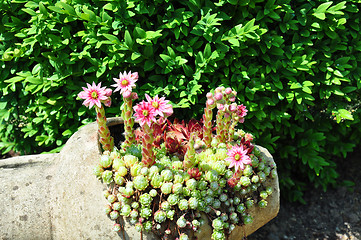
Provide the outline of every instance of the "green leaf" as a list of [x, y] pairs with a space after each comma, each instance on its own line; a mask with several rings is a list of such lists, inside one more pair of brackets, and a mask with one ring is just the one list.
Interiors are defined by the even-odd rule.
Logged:
[[147, 31], [146, 34], [146, 38], [152, 40], [154, 40], [162, 36], [162, 30], [159, 30], [155, 31]]
[[125, 31], [124, 39], [125, 37], [125, 42], [126, 46], [127, 46], [131, 49], [134, 43], [130, 34], [128, 30]]
[[243, 28], [243, 31], [246, 32], [251, 31], [254, 26], [255, 20], [255, 18], [253, 18], [253, 19], [247, 22]]
[[315, 10], [315, 13], [325, 13], [329, 6], [331, 6], [333, 2], [331, 1], [329, 2], [322, 3], [321, 5], [317, 6], [319, 7]]
[[211, 47], [209, 43], [207, 43], [205, 47], [204, 53], [204, 57], [208, 59], [211, 55]]
[[102, 33], [103, 36], [112, 42], [117, 44], [121, 44], [120, 40], [115, 36], [113, 35], [104, 33], [103, 35]]
[[302, 91], [303, 91], [309, 94], [312, 94], [312, 90], [308, 87], [304, 86], [303, 88], [302, 86]]
[[302, 85], [298, 82], [294, 82], [292, 83], [291, 84], [290, 89], [297, 89], [302, 88]]
[[111, 21], [114, 19], [105, 11], [103, 11], [101, 17], [102, 15], [102, 21], [104, 22]]
[[73, 132], [69, 129], [65, 130], [62, 134], [64, 136], [69, 136], [73, 134]]
[[339, 109], [338, 112], [341, 118], [349, 120], [354, 120], [353, 116], [352, 116], [351, 112], [345, 109]]
[[131, 60], [133, 61], [137, 59], [142, 56], [141, 54], [137, 52], [133, 52], [131, 56]]
[[62, 14], [64, 13], [64, 10], [62, 8], [55, 6], [48, 6], [47, 8], [52, 11], [55, 12]]
[[164, 60], [162, 61], [169, 62], [172, 58], [171, 57], [165, 54], [160, 54], [159, 56]]
[[274, 6], [275, 0], [268, 0], [265, 6], [265, 9], [274, 9]]
[[146, 30], [145, 32], [142, 28], [138, 27], [135, 27], [135, 31], [138, 35], [140, 38], [146, 38]]
[[313, 13], [314, 16], [319, 19], [324, 20], [326, 19], [326, 17], [325, 13]]
[[108, 3], [104, 5], [103, 8], [103, 9], [113, 11], [115, 11], [117, 8], [115, 3]]
[[327, 11], [328, 13], [333, 14], [338, 14], [342, 15], [343, 13], [340, 11], [337, 10], [345, 9], [346, 8], [345, 3], [346, 5], [346, 1], [342, 1], [344, 2], [341, 2], [337, 4], [334, 6], [330, 7]]
[[43, 3], [41, 2], [39, 2], [39, 7], [40, 13], [46, 15], [48, 13]]
[[13, 77], [4, 81], [4, 82], [9, 83], [14, 83], [19, 82], [25, 79], [24, 77], [20, 76], [17, 76]]
[[357, 90], [357, 87], [351, 86], [347, 86], [349, 87], [344, 87], [342, 90], [342, 92], [347, 93], [349, 93]]
[[83, 16], [85, 20], [91, 21], [95, 21], [97, 20], [96, 17], [95, 13], [92, 11], [84, 7], [83, 6], [83, 10], [84, 14], [81, 14], [82, 18]]
[[301, 84], [304, 84], [302, 85], [306, 87], [313, 86], [314, 86], [314, 83], [310, 81], [305, 81]]
[[147, 60], [144, 65], [144, 69], [145, 71], [149, 71], [153, 69], [155, 65], [154, 60]]
[[240, 45], [239, 40], [237, 39], [229, 39], [228, 42], [230, 43], [235, 47], [239, 47]]
[[41, 69], [42, 68], [40, 63], [38, 63], [38, 64], [34, 66], [32, 70], [32, 74], [34, 75], [38, 74]]
[[24, 8], [20, 10], [25, 11], [23, 12], [27, 13], [32, 16], [33, 16], [37, 15], [35, 11], [29, 8]]
[[29, 76], [31, 77], [27, 77], [26, 80], [27, 82], [38, 85], [43, 83], [43, 80], [40, 78]]
[[344, 77], [344, 76], [339, 70], [335, 70], [333, 73], [337, 76], [340, 77]]
[[96, 77], [98, 78], [104, 74], [107, 69], [108, 68], [104, 65], [101, 65], [98, 69], [96, 73]]
[[6, 108], [7, 102], [0, 102], [0, 110], [2, 110]]
[[167, 46], [167, 48], [169, 55], [172, 59], [175, 59], [176, 57], [176, 55], [173, 49], [169, 46]]
[[51, 105], [55, 105], [56, 104], [56, 100], [48, 99], [46, 102]]
[[228, 0], [226, 1], [233, 5], [237, 5], [238, 1], [239, 0]]
[[74, 8], [68, 4], [60, 1], [56, 4], [58, 4], [62, 7], [63, 7], [66, 12], [67, 13], [71, 15], [76, 15]]

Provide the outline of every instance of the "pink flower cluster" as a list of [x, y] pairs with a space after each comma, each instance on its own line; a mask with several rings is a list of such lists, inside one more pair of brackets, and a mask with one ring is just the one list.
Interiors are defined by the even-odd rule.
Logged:
[[[167, 117], [173, 114], [173, 110], [172, 105], [163, 97], [158, 98], [158, 94], [153, 98], [146, 94], [147, 102], [143, 101], [138, 104], [133, 108], [136, 112], [134, 115], [139, 122], [142, 127], [145, 123], [150, 127], [152, 122], [156, 122], [156, 116]], [[112, 90], [106, 87], [102, 87], [100, 82], [97, 86], [93, 81], [92, 85], [87, 83], [87, 88], [83, 87], [83, 91], [78, 94], [79, 98], [84, 99], [83, 104], [91, 109], [95, 104], [98, 108], [102, 107], [101, 102], [106, 106], [110, 106], [111, 102], [111, 98]], [[124, 72], [119, 74], [119, 78], [112, 78], [117, 83], [110, 86], [117, 87], [113, 92], [119, 91], [124, 98], [128, 98], [137, 99], [138, 97], [136, 93], [132, 92], [132, 89], [136, 87], [135, 83], [138, 79], [138, 72], [130, 72]]]
[[207, 95], [207, 105], [212, 106], [216, 105], [218, 110], [224, 111], [226, 115], [230, 114], [231, 113], [235, 113], [239, 118], [241, 123], [243, 118], [247, 115], [247, 111], [248, 111], [244, 105], [243, 104], [239, 105], [235, 103], [237, 92], [232, 90], [231, 88], [217, 87], [215, 90], [214, 94], [213, 94], [209, 92]]
[[84, 99], [83, 105], [87, 107], [92, 108], [95, 104], [98, 108], [102, 108], [101, 103], [104, 103], [105, 106], [110, 106], [111, 102], [111, 101], [110, 97], [112, 93], [111, 89], [105, 87], [101, 87], [101, 82], [97, 85], [93, 82], [91, 86], [88, 82], [87, 84], [87, 88], [83, 87], [82, 86], [83, 90], [78, 94], [79, 98]]
[[152, 122], [156, 122], [156, 116], [167, 117], [173, 114], [173, 110], [172, 106], [173, 105], [169, 104], [169, 100], [165, 100], [165, 98], [163, 97], [159, 98], [157, 94], [154, 98], [152, 98], [147, 94], [145, 95], [148, 102], [144, 101], [140, 102], [140, 103], [133, 107], [133, 108], [135, 112], [134, 116], [136, 117], [136, 121], [138, 121], [142, 127], [145, 123], [150, 127], [152, 123]]
[[122, 96], [126, 98], [127, 98], [131, 96], [132, 88], [134, 88], [136, 87], [135, 83], [138, 79], [138, 74], [137, 72], [131, 73], [130, 70], [127, 74], [125, 70], [123, 74], [121, 73], [119, 74], [119, 78], [113, 78], [113, 80], [117, 83], [110, 86], [116, 87], [117, 88], [113, 91], [115, 92], [120, 90], [120, 94], [124, 95]]

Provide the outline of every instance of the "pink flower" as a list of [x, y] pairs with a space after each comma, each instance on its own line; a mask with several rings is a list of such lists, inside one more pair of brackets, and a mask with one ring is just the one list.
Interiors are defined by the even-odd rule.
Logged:
[[135, 112], [134, 116], [136, 117], [136, 122], [137, 120], [142, 127], [146, 122], [149, 127], [150, 127], [152, 123], [152, 122], [156, 122], [155, 116], [156, 116], [154, 107], [148, 102], [143, 101], [134, 106], [133, 108]]
[[133, 100], [137, 100], [138, 98], [138, 94], [134, 92], [133, 91], [131, 96]]
[[237, 109], [237, 105], [234, 103], [229, 106], [229, 111], [231, 112], [235, 112]]
[[165, 98], [163, 97], [159, 98], [157, 94], [153, 99], [148, 95], [146, 93], [145, 96], [147, 100], [155, 110], [155, 114], [164, 117], [164, 113], [168, 116], [170, 112], [170, 116], [173, 112], [172, 106], [173, 105], [169, 104], [169, 100], [165, 100]]
[[252, 134], [248, 133], [246, 133], [245, 136], [245, 141], [253, 141], [254, 138]]
[[131, 78], [135, 79], [136, 82], [138, 79], [138, 72], [135, 72], [130, 74]]
[[227, 95], [231, 94], [233, 90], [231, 88], [227, 88], [226, 87], [225, 92]]
[[166, 118], [167, 117], [168, 117], [172, 115], [173, 113], [173, 108], [171, 104], [168, 104], [164, 111], [163, 112]]
[[225, 106], [224, 108], [224, 105], [219, 103], [220, 104], [217, 104], [218, 111], [219, 110], [224, 110]]
[[213, 94], [210, 92], [209, 91], [206, 95], [207, 99], [209, 99], [213, 97]]
[[108, 98], [108, 99], [104, 101], [104, 104], [106, 107], [110, 107], [112, 102], [111, 103], [111, 98]]
[[247, 154], [247, 149], [243, 150], [243, 145], [239, 146], [235, 145], [237, 146], [233, 146], [227, 153], [227, 154], [229, 157], [224, 160], [231, 162], [230, 163], [229, 168], [235, 167], [235, 171], [237, 172], [238, 168], [242, 170], [244, 170], [245, 166], [243, 165], [247, 164], [251, 164], [251, 160], [249, 156]]
[[106, 88], [105, 90], [105, 94], [108, 98], [109, 97], [112, 95], [112, 89], [108, 88]]
[[127, 90], [126, 89], [123, 93], [123, 97], [126, 98], [130, 98], [132, 94], [132, 92]]
[[244, 105], [242, 104], [240, 105], [238, 105], [237, 110], [237, 115], [241, 118], [245, 117], [246, 116], [248, 111]]
[[216, 101], [218, 101], [222, 100], [223, 96], [221, 92], [216, 92], [218, 93], [215, 93], [214, 97]]
[[135, 83], [138, 79], [138, 72], [132, 73], [129, 70], [129, 73], [126, 73], [125, 70], [123, 74], [121, 73], [119, 74], [119, 78], [113, 78], [113, 80], [117, 83], [110, 86], [116, 87], [117, 88], [113, 91], [119, 91], [120, 89], [120, 94], [123, 94], [123, 92], [127, 91], [131, 92], [133, 87], [134, 88], [136, 87]]
[[215, 104], [214, 100], [211, 98], [206, 101], [207, 105], [212, 106]]
[[87, 83], [87, 88], [83, 87], [83, 91], [78, 94], [79, 98], [84, 99], [83, 105], [85, 105], [87, 107], [91, 108], [95, 105], [100, 108], [102, 107], [101, 105], [101, 101], [105, 101], [108, 100], [108, 96], [106, 95], [110, 93], [106, 91], [106, 87], [101, 87], [101, 83], [100, 82], [97, 86], [93, 81], [92, 85], [91, 85]]

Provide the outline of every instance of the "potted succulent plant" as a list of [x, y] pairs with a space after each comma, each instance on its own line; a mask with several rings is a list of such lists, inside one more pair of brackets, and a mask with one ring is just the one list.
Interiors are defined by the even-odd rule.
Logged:
[[[163, 97], [145, 95], [146, 99], [133, 106], [133, 102], [139, 98], [133, 90], [138, 79], [138, 73], [124, 72], [114, 79], [115, 92], [119, 91], [123, 97], [122, 116], [124, 123], [124, 141], [116, 145], [106, 123], [105, 106], [110, 106], [112, 90], [95, 83], [87, 85], [78, 96], [84, 100], [83, 105], [96, 108], [99, 138], [103, 151], [98, 164], [94, 169], [94, 174], [109, 187], [104, 193], [107, 203], [105, 211], [114, 222], [113, 230], [119, 232], [124, 230], [124, 219], [141, 232], [150, 232], [162, 239], [194, 239], [205, 238], [217, 240], [222, 239], [242, 239], [243, 235], [237, 229], [251, 224], [256, 218], [254, 208], [261, 209], [267, 208], [268, 200], [274, 189], [266, 183], [277, 177], [276, 167], [274, 163], [261, 155], [259, 148], [253, 144], [253, 135], [237, 128], [238, 123], [243, 123], [248, 111], [244, 105], [235, 103], [237, 94], [232, 88], [218, 87], [212, 92], [207, 93], [207, 100], [203, 118], [199, 121], [194, 119], [188, 122], [176, 120], [172, 122], [167, 118], [173, 114], [173, 106]], [[214, 112], [216, 120], [212, 121]], [[135, 129], [135, 123], [140, 125]]]

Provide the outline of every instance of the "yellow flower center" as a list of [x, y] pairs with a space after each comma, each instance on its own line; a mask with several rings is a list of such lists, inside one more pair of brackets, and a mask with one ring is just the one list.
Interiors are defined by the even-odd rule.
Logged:
[[159, 107], [159, 103], [155, 101], [153, 101], [152, 104], [153, 107], [157, 109]]
[[240, 160], [240, 155], [237, 153], [234, 157], [234, 158], [236, 161]]
[[125, 79], [120, 83], [124, 86], [128, 85], [128, 80]]
[[149, 113], [148, 110], [143, 110], [143, 112], [142, 112], [145, 117], [147, 117]]
[[91, 96], [93, 99], [97, 99], [98, 97], [98, 93], [95, 91], [94, 90], [91, 94]]

